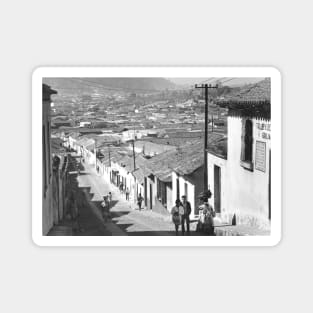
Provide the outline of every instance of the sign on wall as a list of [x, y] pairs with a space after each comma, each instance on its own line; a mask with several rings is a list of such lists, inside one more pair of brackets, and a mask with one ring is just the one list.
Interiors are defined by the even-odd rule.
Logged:
[[268, 122], [257, 122], [256, 125], [257, 131], [257, 135], [260, 139], [269, 140], [271, 139], [270, 130], [271, 132], [271, 124]]
[[266, 143], [261, 141], [256, 141], [256, 145], [255, 160], [255, 168], [258, 170], [265, 172], [266, 170]]

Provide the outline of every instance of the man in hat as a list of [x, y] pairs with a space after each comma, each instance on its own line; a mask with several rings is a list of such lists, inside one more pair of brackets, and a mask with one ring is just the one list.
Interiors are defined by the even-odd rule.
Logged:
[[191, 206], [190, 202], [187, 201], [187, 199], [186, 195], [183, 195], [182, 198], [182, 205], [184, 209], [184, 213], [182, 216], [182, 233], [184, 236], [185, 230], [185, 225], [186, 223], [187, 235], [191, 234], [190, 233], [190, 222]]

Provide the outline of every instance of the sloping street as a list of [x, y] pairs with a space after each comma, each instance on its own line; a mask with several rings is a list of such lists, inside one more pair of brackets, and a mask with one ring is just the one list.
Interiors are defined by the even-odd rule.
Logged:
[[[75, 232], [75, 235], [80, 235], [84, 236], [93, 235], [115, 235], [119, 236], [124, 235], [175, 235], [174, 228], [170, 216], [164, 216], [149, 210], [143, 210], [139, 211], [135, 206], [125, 199], [125, 195], [121, 194], [116, 187], [104, 181], [96, 172], [92, 166], [85, 164], [81, 165], [81, 170], [79, 176], [75, 168], [75, 158], [72, 158], [71, 165], [72, 171], [69, 172], [72, 189], [75, 194], [79, 215], [78, 219], [80, 231]], [[110, 217], [106, 221], [102, 216], [101, 203], [103, 200], [103, 196], [110, 192], [112, 193], [112, 202], [110, 210]]]

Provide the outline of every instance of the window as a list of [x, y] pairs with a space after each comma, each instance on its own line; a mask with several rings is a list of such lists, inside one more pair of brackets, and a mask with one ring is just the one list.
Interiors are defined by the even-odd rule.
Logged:
[[188, 200], [188, 187], [187, 183], [184, 183], [184, 193], [185, 191], [184, 195], [186, 196], [186, 200]]
[[242, 126], [241, 147], [241, 165], [245, 168], [249, 170], [253, 170], [252, 153], [253, 155], [253, 125], [251, 120], [249, 119], [243, 119], [242, 122]]

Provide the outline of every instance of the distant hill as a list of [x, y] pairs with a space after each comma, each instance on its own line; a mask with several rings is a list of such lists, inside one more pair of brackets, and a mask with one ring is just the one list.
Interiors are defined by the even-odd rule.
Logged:
[[62, 91], [67, 91], [69, 94], [72, 91], [78, 90], [83, 93], [88, 93], [97, 90], [97, 89], [108, 90], [112, 89], [128, 91], [155, 91], [169, 89], [173, 89], [177, 86], [174, 83], [164, 78], [44, 78], [43, 82], [49, 85], [54, 89]]

